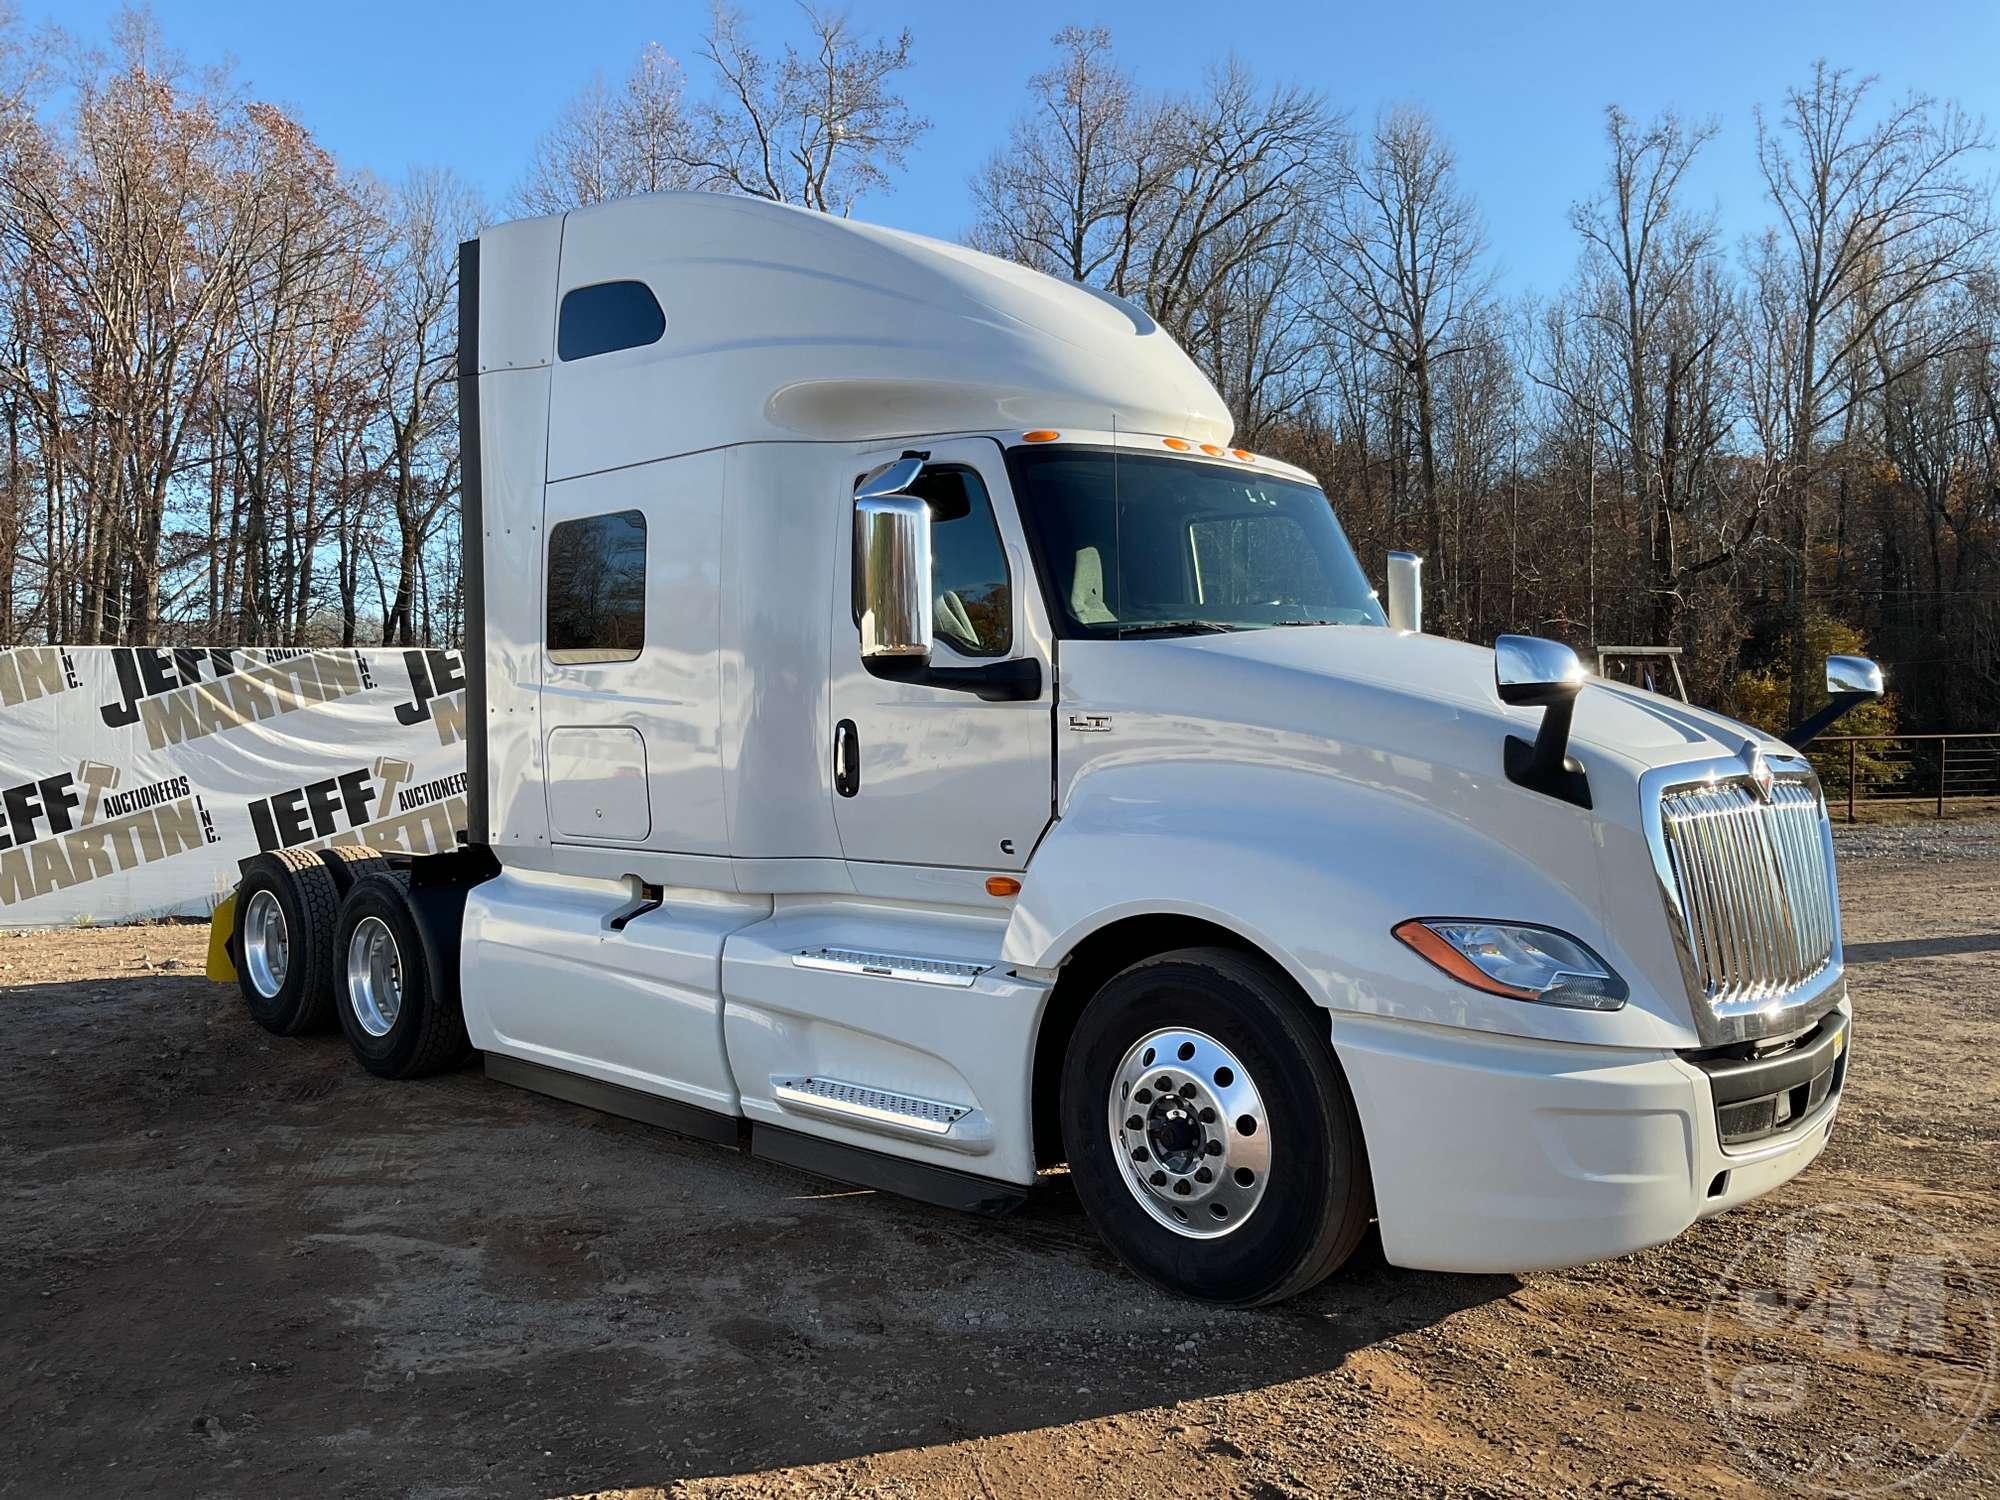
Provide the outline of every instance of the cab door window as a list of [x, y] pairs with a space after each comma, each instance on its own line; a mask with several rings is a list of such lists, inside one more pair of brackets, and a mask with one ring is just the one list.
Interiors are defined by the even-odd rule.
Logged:
[[976, 471], [963, 465], [926, 468], [909, 492], [927, 501], [932, 515], [933, 639], [966, 657], [1004, 657], [1012, 647], [1012, 591], [1006, 558], [988, 491]]

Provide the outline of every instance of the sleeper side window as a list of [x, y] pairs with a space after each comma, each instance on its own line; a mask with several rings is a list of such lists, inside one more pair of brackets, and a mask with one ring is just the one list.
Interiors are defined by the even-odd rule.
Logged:
[[564, 296], [560, 305], [557, 342], [559, 360], [566, 362], [654, 343], [664, 336], [666, 317], [654, 293], [644, 282], [629, 280], [602, 283], [573, 289]]
[[646, 524], [642, 512], [630, 510], [560, 522], [550, 528], [547, 576], [547, 652], [552, 661], [563, 664], [599, 664], [635, 661], [641, 654], [645, 633]]
[[927, 467], [909, 491], [928, 502], [932, 517], [933, 637], [965, 656], [1004, 656], [1011, 647], [1012, 604], [1010, 580], [1005, 555], [988, 492], [976, 471], [963, 466]]

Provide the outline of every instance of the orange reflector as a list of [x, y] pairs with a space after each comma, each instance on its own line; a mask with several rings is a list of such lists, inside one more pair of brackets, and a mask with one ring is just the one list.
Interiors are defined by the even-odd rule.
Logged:
[[1254, 456], [1251, 452], [1238, 448], [1230, 450], [1233, 456], [1239, 460], [1246, 461], [1252, 461]]
[[1039, 429], [1023, 432], [1022, 441], [1029, 443], [1043, 443], [1057, 440], [1060, 436], [1059, 431], [1046, 429]]
[[1200, 446], [1203, 453], [1209, 456], [1222, 456], [1224, 450], [1218, 446], [1210, 443], [1203, 443]]
[[1189, 451], [1192, 446], [1188, 441], [1174, 437], [1167, 437], [1162, 439], [1164, 445], [1171, 449], [1178, 451]]
[[1018, 894], [1022, 887], [1019, 879], [1010, 876], [994, 875], [987, 878], [985, 882], [985, 888], [988, 894], [995, 897], [1008, 897]]

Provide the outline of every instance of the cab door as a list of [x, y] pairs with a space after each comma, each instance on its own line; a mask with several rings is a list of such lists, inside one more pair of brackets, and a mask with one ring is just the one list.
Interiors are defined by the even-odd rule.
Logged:
[[1040, 690], [1031, 698], [991, 702], [962, 687], [873, 675], [862, 664], [854, 605], [852, 545], [837, 548], [831, 656], [833, 743], [825, 747], [835, 770], [835, 815], [843, 853], [848, 862], [1021, 870], [1052, 814], [1054, 681], [1051, 635], [998, 443], [981, 437], [903, 446], [858, 456], [853, 480], [912, 451], [924, 457], [924, 469], [909, 491], [925, 500], [931, 511], [933, 607], [932, 666], [944, 678], [955, 670], [1031, 661], [1039, 670]]

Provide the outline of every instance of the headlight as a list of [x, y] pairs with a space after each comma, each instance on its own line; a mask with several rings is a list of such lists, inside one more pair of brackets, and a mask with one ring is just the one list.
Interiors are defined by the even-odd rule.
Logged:
[[1408, 919], [1392, 929], [1394, 936], [1452, 977], [1481, 991], [1510, 998], [1569, 1007], [1609, 1011], [1623, 1007], [1629, 989], [1604, 960], [1584, 944], [1554, 929], [1524, 924], [1463, 919]]

